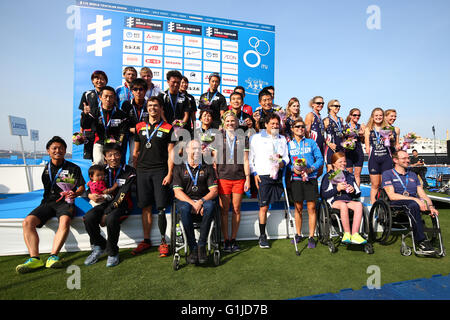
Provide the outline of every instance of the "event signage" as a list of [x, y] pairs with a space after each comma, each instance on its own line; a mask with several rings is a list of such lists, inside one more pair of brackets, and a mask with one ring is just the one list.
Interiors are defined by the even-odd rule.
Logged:
[[77, 1], [80, 14], [80, 27], [75, 32], [74, 100], [73, 105], [74, 132], [79, 131], [80, 110], [78, 109], [82, 93], [93, 88], [90, 77], [94, 70], [103, 70], [108, 76], [108, 86], [117, 87], [123, 84], [123, 69], [128, 66], [134, 66], [138, 71], [143, 67], [149, 67], [154, 73], [153, 83], [164, 90], [168, 88], [165, 75], [169, 70], [177, 69], [190, 80], [190, 88], [196, 88], [190, 93], [197, 99], [209, 88], [208, 77], [213, 72], [219, 73], [223, 79], [219, 90], [227, 99], [235, 86], [240, 85], [246, 89], [245, 102], [255, 109], [258, 105], [258, 93], [263, 87], [274, 84], [275, 27], [270, 25], [254, 23], [182, 13], [92, 1]]

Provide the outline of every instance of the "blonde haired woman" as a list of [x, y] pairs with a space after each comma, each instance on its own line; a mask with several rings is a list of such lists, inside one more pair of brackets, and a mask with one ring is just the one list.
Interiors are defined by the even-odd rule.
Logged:
[[286, 137], [289, 142], [292, 138], [293, 134], [292, 129], [292, 124], [297, 120], [303, 120], [301, 116], [300, 115], [300, 104], [299, 100], [295, 97], [292, 97], [289, 101], [286, 107], [286, 117], [285, 124], [283, 128], [283, 133]]
[[324, 157], [328, 171], [332, 169], [331, 160], [333, 154], [342, 150], [341, 142], [342, 142], [344, 126], [343, 119], [337, 115], [340, 110], [341, 106], [337, 99], [332, 99], [334, 100], [330, 100], [327, 106], [328, 112], [328, 116], [323, 121], [325, 129], [325, 145]]
[[393, 164], [390, 149], [384, 145], [384, 141], [380, 133], [380, 130], [387, 125], [384, 115], [383, 109], [379, 108], [375, 108], [372, 112], [364, 133], [365, 139], [365, 145], [366, 153], [369, 155], [368, 166], [371, 184], [370, 198], [372, 205], [376, 200], [376, 195], [381, 184], [382, 173], [387, 170], [392, 169]]

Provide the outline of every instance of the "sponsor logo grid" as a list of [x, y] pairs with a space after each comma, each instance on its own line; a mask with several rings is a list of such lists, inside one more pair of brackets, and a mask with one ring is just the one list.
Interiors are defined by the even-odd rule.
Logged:
[[238, 31], [221, 29], [183, 24], [172, 22], [165, 24], [165, 31], [162, 27], [165, 23], [161, 21], [140, 19], [132, 17], [127, 17], [123, 32], [123, 43], [122, 47], [123, 65], [122, 69], [127, 66], [134, 66], [138, 71], [144, 66], [152, 69], [154, 82], [164, 90], [168, 88], [165, 78], [167, 72], [174, 69], [178, 70], [189, 79], [188, 92], [198, 99], [200, 95], [209, 88], [208, 81], [209, 75], [214, 72], [221, 74], [222, 79], [219, 91], [227, 97], [238, 84], [238, 68], [239, 56]]

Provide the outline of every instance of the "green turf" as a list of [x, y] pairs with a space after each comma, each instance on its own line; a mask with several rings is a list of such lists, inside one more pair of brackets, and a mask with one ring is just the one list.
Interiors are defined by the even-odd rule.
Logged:
[[[42, 269], [32, 273], [21, 275], [15, 273], [15, 266], [25, 261], [26, 256], [14, 256], [0, 257], [0, 299], [67, 299], [71, 300], [84, 299], [194, 299], [220, 300], [239, 299], [286, 299], [323, 293], [336, 292], [346, 288], [357, 290], [366, 285], [368, 277], [367, 268], [373, 264], [381, 269], [381, 285], [388, 283], [432, 276], [436, 274], [447, 275], [450, 269], [450, 261], [448, 257], [437, 259], [412, 256], [404, 257], [400, 255], [400, 240], [389, 246], [374, 245], [375, 252], [372, 256], [365, 253], [357, 246], [348, 248], [340, 246], [335, 254], [331, 254], [326, 246], [319, 243], [317, 249], [306, 249], [306, 240], [298, 244], [302, 254], [297, 258], [289, 239], [271, 241], [272, 249], [260, 249], [255, 241], [240, 241], [242, 252], [222, 255], [221, 265], [215, 267], [212, 261], [206, 266], [185, 265], [184, 257], [179, 271], [172, 271], [172, 258], [159, 258], [156, 247], [144, 255], [135, 257], [130, 254], [130, 249], [120, 250], [121, 263], [113, 268], [106, 268], [106, 257], [93, 266], [84, 266], [83, 262], [90, 252], [64, 253], [60, 255], [65, 261], [65, 269]], [[71, 265], [80, 266], [81, 282], [81, 289], [67, 289], [67, 282], [71, 274], [66, 273], [66, 268]], [[440, 220], [443, 231], [444, 245], [449, 248], [450, 232], [450, 211], [449, 207], [440, 210]], [[46, 259], [48, 255], [43, 253], [42, 258]]]

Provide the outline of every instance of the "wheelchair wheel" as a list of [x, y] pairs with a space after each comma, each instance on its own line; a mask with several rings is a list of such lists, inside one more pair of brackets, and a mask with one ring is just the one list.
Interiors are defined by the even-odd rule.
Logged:
[[217, 266], [220, 264], [220, 252], [219, 250], [215, 250], [214, 253], [213, 259], [214, 261], [214, 265]]
[[328, 246], [328, 250], [329, 248], [330, 253], [335, 253], [337, 251], [336, 248], [336, 247], [333, 241], [331, 240], [329, 240], [327, 244]]
[[406, 244], [402, 244], [400, 250], [401, 255], [406, 256], [410, 256], [412, 253], [412, 249], [408, 246]]
[[364, 252], [366, 252], [368, 254], [373, 254], [374, 252], [373, 245], [370, 243], [366, 243], [364, 246]]
[[392, 229], [392, 215], [391, 210], [387, 203], [382, 200], [377, 200], [373, 205], [370, 212], [369, 217], [369, 239], [373, 242], [375, 241], [384, 244], [386, 243], [388, 239]]
[[175, 253], [173, 260], [172, 267], [173, 265], [173, 270], [176, 271], [179, 269], [180, 263], [180, 255], [177, 253]]
[[326, 201], [322, 201], [318, 203], [318, 222], [319, 240], [324, 244], [329, 244], [327, 243], [330, 238], [330, 225], [331, 227], [330, 214], [327, 205]]
[[176, 246], [176, 225], [177, 221], [176, 216], [176, 212], [175, 203], [173, 203], [171, 210], [171, 225], [170, 242], [170, 246], [171, 254], [173, 255], [175, 254]]

